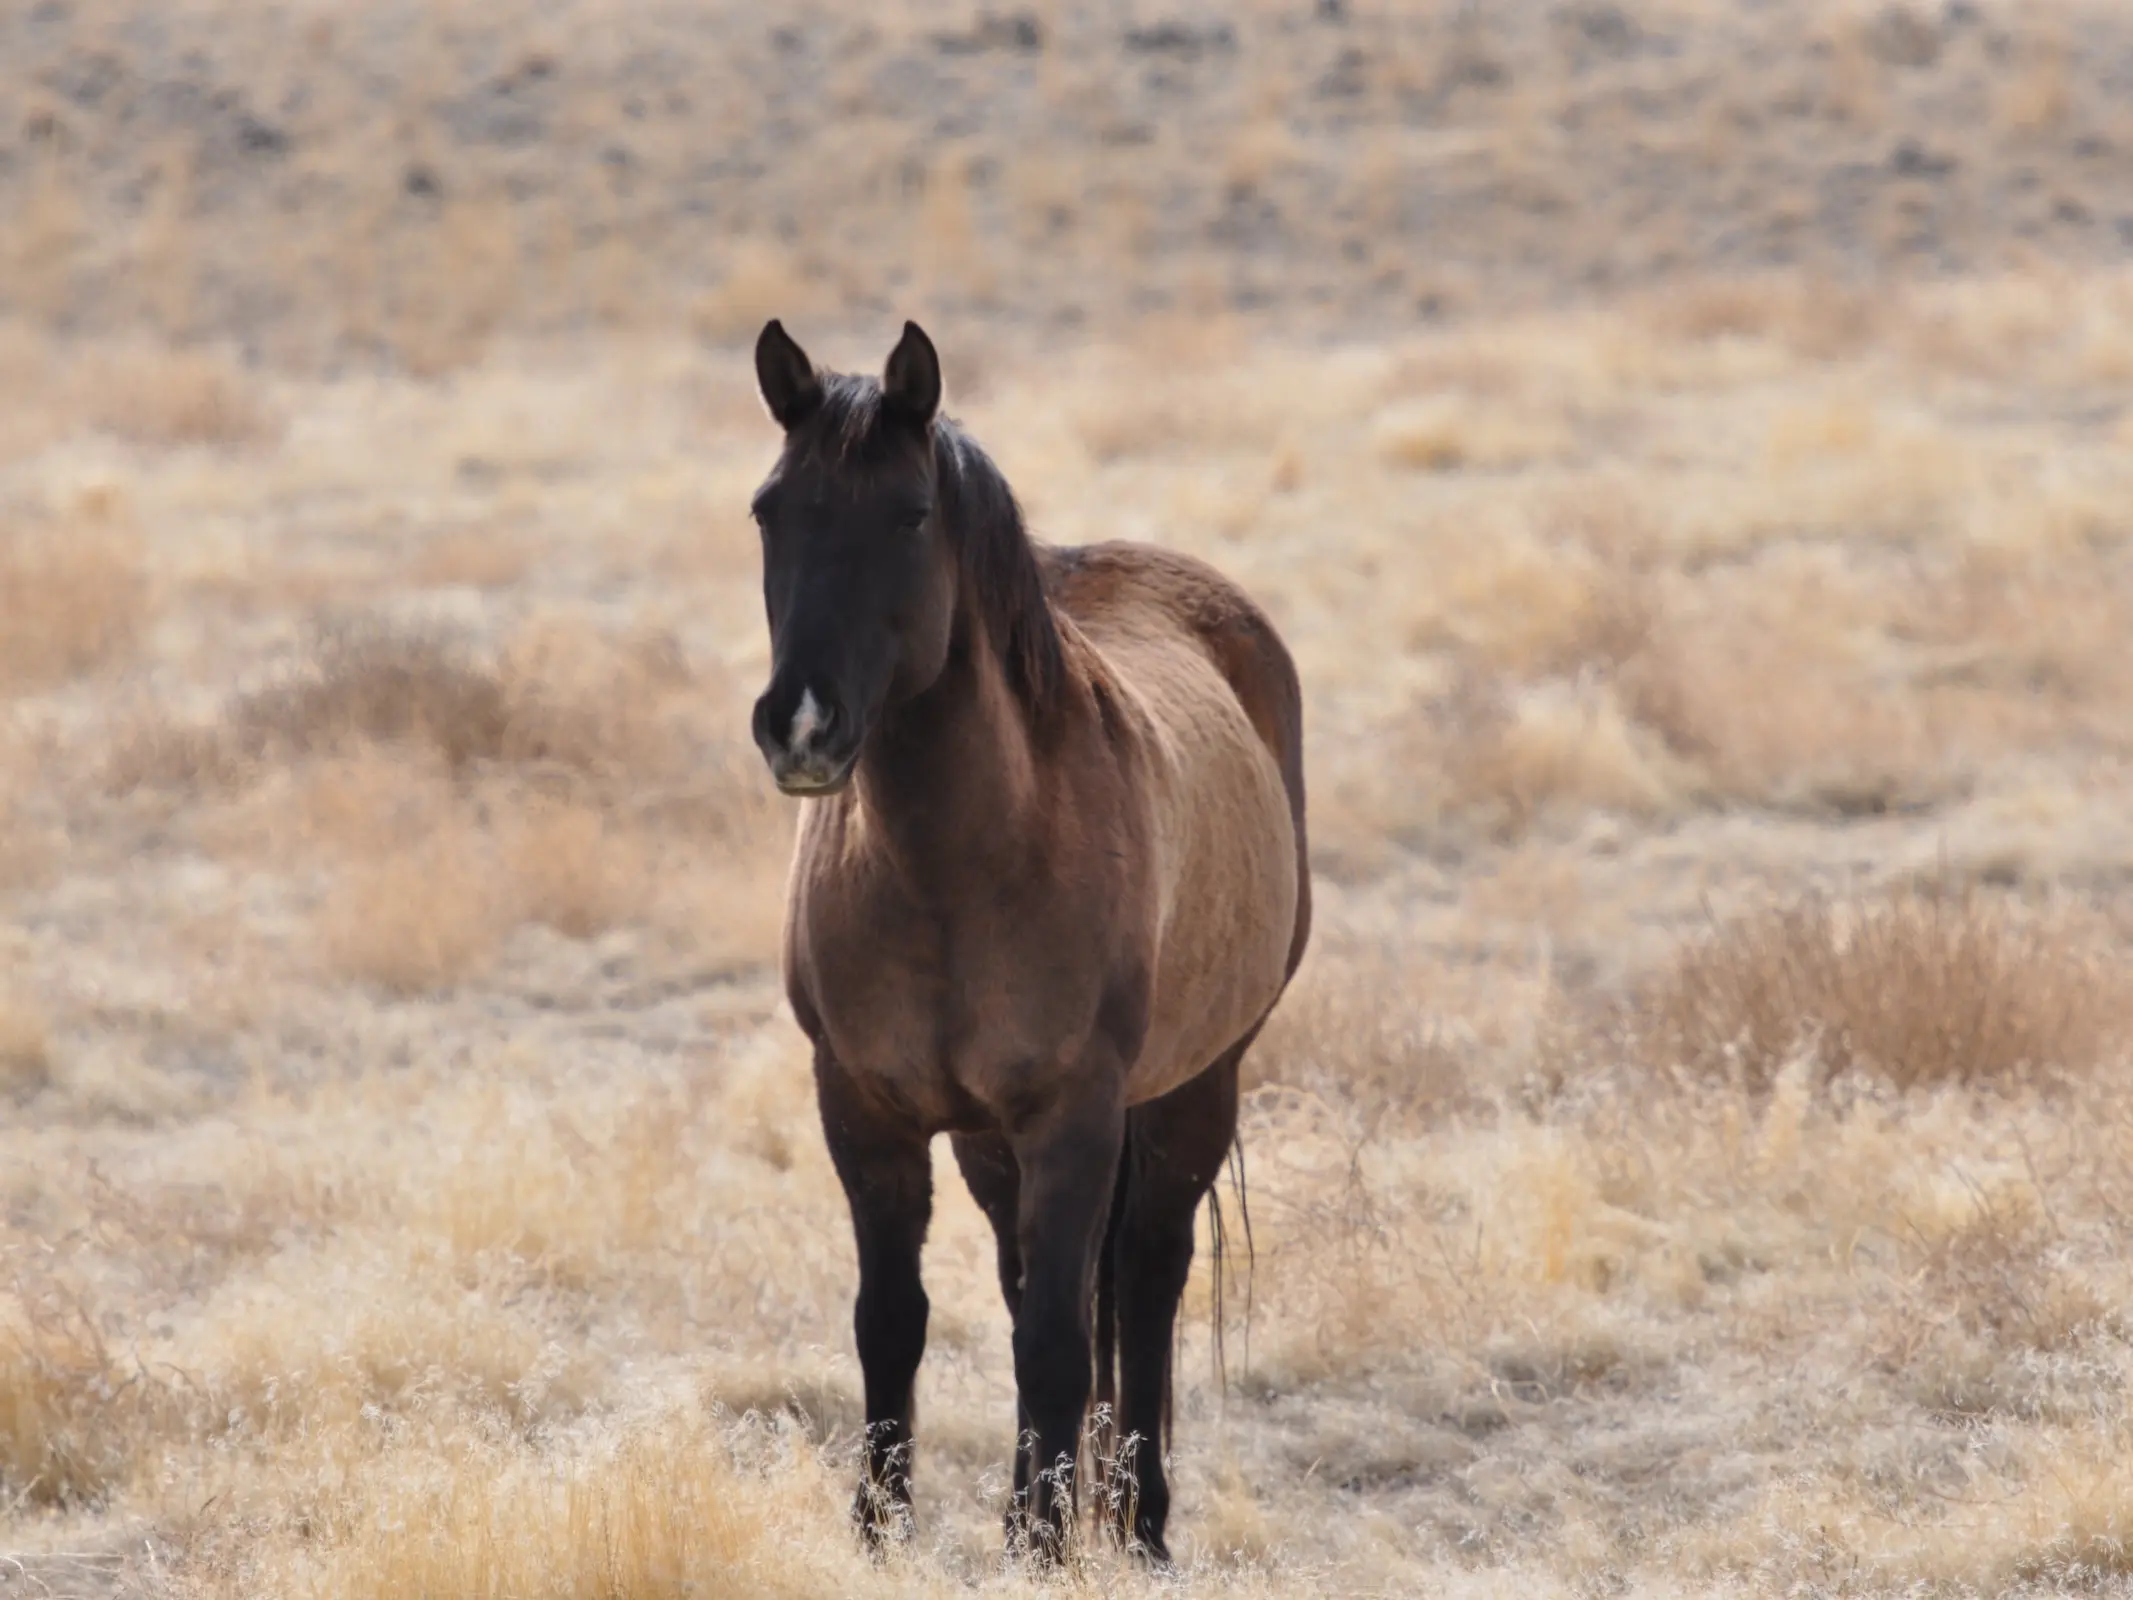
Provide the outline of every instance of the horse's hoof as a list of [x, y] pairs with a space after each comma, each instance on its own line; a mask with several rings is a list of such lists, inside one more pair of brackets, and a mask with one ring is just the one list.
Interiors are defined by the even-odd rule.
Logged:
[[912, 1517], [909, 1505], [892, 1499], [872, 1484], [862, 1484], [854, 1498], [852, 1518], [857, 1525], [869, 1554], [879, 1557], [889, 1545], [901, 1541], [909, 1535]]
[[1010, 1510], [1005, 1520], [1005, 1557], [1010, 1564], [1021, 1563], [1034, 1575], [1056, 1570], [1061, 1564], [1064, 1536], [1061, 1530], [1045, 1521], [1033, 1518], [1025, 1511], [1018, 1508]]
[[1137, 1537], [1128, 1545], [1128, 1553], [1144, 1570], [1156, 1575], [1173, 1575], [1177, 1569], [1167, 1548], [1160, 1539], [1150, 1540]]

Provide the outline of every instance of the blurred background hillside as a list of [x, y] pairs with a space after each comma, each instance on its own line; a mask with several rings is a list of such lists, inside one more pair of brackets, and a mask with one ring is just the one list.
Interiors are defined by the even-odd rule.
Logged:
[[876, 318], [916, 308], [972, 329], [1110, 329], [1145, 313], [1245, 313], [1287, 330], [1381, 331], [1523, 305], [1663, 290], [1684, 278], [1781, 274], [1855, 288], [1910, 276], [2119, 261], [2133, 245], [2133, 18], [2113, 5], [1613, 3], [1597, 0], [1391, 5], [1329, 0], [1236, 5], [782, 6], [774, 18], [724, 4], [158, 4], [25, 0], [0, 17], [0, 200], [10, 218], [0, 272], [6, 310], [66, 328], [227, 339], [272, 360], [390, 359], [419, 369], [471, 359], [496, 333], [635, 326], [736, 338], [769, 312]]

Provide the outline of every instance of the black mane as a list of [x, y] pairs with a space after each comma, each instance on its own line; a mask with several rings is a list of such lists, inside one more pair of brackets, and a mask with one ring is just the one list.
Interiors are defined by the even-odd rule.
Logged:
[[964, 581], [987, 623], [1011, 684], [1032, 714], [1041, 716], [1057, 695], [1064, 672], [1063, 651], [1057, 624], [1048, 600], [1036, 549], [1013, 491], [991, 458], [952, 419], [937, 418], [933, 431], [937, 476], [945, 525], [957, 550]]

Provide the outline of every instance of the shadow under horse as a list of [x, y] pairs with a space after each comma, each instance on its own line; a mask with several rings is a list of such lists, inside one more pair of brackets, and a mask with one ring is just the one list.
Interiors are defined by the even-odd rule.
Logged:
[[819, 370], [776, 320], [755, 347], [760, 393], [786, 437], [776, 465], [755, 496], [773, 666], [752, 730], [779, 788], [806, 798], [789, 885], [783, 966], [794, 1015], [812, 1043], [821, 1123], [853, 1217], [860, 1277], [854, 1328], [865, 1388], [867, 1472], [854, 1512], [874, 1543], [908, 1517], [914, 1389], [929, 1317], [919, 1264], [932, 1203], [929, 1139], [946, 1131], [967, 1184], [996, 1231], [1000, 1282], [1011, 1315], [1019, 1420], [1009, 1534], [1042, 1556], [1057, 1554], [1076, 1510], [1076, 1464], [1099, 1350], [1117, 1447], [1107, 1522], [1152, 1559], [1167, 1560], [1165, 1464], [1175, 1318], [1193, 1256], [1195, 1215], [1236, 1137], [1240, 1061], [1301, 960], [1310, 927], [1300, 690], [1292, 660], [1265, 613], [1202, 561], [1139, 543], [1055, 549], [1034, 543], [1000, 470], [940, 408], [941, 366], [928, 336], [908, 323], [879, 380]]

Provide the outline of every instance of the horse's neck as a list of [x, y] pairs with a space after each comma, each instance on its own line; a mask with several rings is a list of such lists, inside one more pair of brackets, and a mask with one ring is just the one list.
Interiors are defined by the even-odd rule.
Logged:
[[1036, 759], [1026, 717], [982, 625], [964, 618], [957, 645], [939, 679], [923, 693], [888, 714], [863, 755], [856, 777], [860, 800], [905, 869], [923, 878], [969, 871], [972, 866], [1013, 851], [1034, 813], [1037, 781]]

